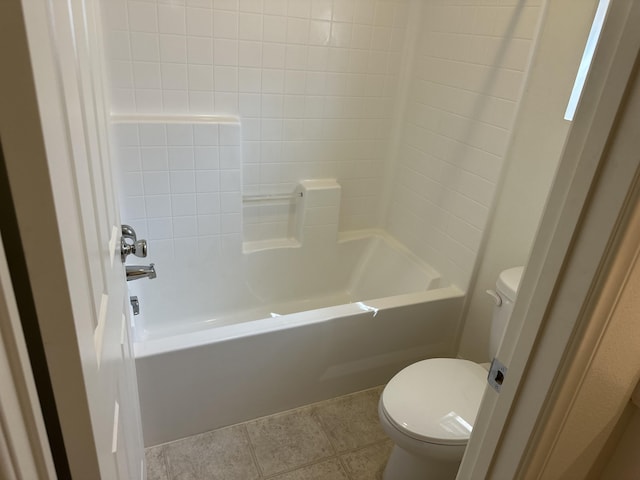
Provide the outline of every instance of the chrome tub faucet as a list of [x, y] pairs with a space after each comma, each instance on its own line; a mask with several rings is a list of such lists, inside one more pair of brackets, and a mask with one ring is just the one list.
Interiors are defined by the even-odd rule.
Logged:
[[126, 280], [130, 281], [142, 278], [147, 278], [152, 279], [156, 278], [156, 273], [154, 263], [152, 263], [148, 266], [138, 265], [129, 265], [125, 266], [126, 272]]

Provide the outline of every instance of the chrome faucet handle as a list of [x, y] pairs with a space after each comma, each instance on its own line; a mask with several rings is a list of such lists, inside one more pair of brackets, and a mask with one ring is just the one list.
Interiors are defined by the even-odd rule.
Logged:
[[146, 240], [138, 240], [131, 244], [124, 241], [126, 240], [122, 236], [121, 241], [121, 259], [123, 263], [126, 261], [126, 257], [131, 254], [142, 258], [146, 257], [148, 252], [148, 248]]
[[122, 238], [130, 240], [135, 243], [137, 240], [137, 238], [135, 230], [131, 226], [124, 224], [121, 227]]
[[142, 258], [146, 257], [148, 252], [147, 240], [141, 239], [143, 240], [137, 240], [132, 246], [132, 253], [136, 256]]
[[133, 254], [138, 257], [143, 258], [147, 256], [148, 248], [146, 240], [137, 240], [136, 232], [131, 226], [124, 224], [121, 227], [122, 234], [121, 238], [120, 247], [121, 260], [124, 264], [128, 255]]

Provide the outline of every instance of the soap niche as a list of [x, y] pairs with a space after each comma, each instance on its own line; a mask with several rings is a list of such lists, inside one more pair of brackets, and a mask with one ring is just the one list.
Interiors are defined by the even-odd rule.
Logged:
[[302, 180], [292, 192], [276, 194], [244, 194], [242, 203], [243, 211], [243, 251], [247, 253], [264, 249], [301, 247], [305, 240], [312, 243], [320, 241], [336, 241], [340, 208], [341, 188], [335, 179]]
[[295, 247], [300, 245], [300, 223], [302, 192], [299, 188], [293, 192], [278, 194], [243, 195], [243, 248], [245, 252], [280, 247]]

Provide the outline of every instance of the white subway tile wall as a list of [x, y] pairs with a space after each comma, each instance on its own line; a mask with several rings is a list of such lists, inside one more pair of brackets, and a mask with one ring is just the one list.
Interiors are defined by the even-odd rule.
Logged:
[[[343, 231], [382, 226], [457, 285], [467, 288], [503, 162], [543, 0], [103, 0], [113, 114], [238, 114], [241, 124], [227, 140], [219, 130], [218, 144], [211, 144], [211, 133], [196, 126], [140, 125], [138, 131], [122, 132], [123, 188], [127, 196], [126, 217], [145, 220], [144, 227], [165, 252], [173, 251], [173, 239], [184, 234], [210, 249], [232, 244], [235, 239], [256, 240], [292, 236], [293, 208], [288, 204], [252, 206], [236, 211], [242, 194], [280, 194], [293, 192], [300, 179], [335, 178], [342, 187], [339, 230]], [[403, 85], [408, 85], [406, 112], [400, 116], [400, 147], [392, 151], [391, 135]], [[388, 161], [393, 175], [388, 218], [379, 226], [383, 188]], [[408, 38], [409, 11], [421, 11], [417, 38]], [[414, 59], [404, 55], [414, 45]], [[408, 63], [410, 75], [400, 78]], [[126, 144], [134, 137], [139, 145]]]
[[[343, 205], [340, 221], [341, 230], [377, 227], [383, 173], [388, 154], [391, 118], [395, 102], [410, 0], [102, 0], [106, 26], [113, 112], [117, 114], [231, 114], [241, 116], [243, 149], [242, 163], [244, 191], [249, 194], [271, 194], [292, 192], [299, 181], [308, 178], [337, 178], [343, 189]], [[245, 237], [251, 240], [264, 235], [287, 236], [289, 208], [275, 206], [271, 208], [252, 208], [245, 212]], [[182, 177], [177, 182], [186, 189], [188, 178]]]
[[409, 87], [407, 111], [402, 126], [402, 140], [395, 164], [396, 175], [391, 197], [388, 225], [390, 232], [449, 279], [464, 289], [470, 278], [502, 166], [526, 72], [540, 11], [541, 0], [431, 0], [423, 4], [423, 15]]
[[240, 223], [242, 204], [241, 196], [240, 127], [238, 123], [217, 124], [213, 123], [114, 123], [113, 136], [122, 179], [121, 200], [121, 214], [123, 223], [132, 225], [140, 238], [147, 238], [153, 247], [153, 259], [160, 262], [176, 260], [180, 255], [192, 254], [194, 258], [213, 258], [219, 255], [219, 245], [228, 245], [238, 252], [240, 248], [238, 240], [242, 227]]

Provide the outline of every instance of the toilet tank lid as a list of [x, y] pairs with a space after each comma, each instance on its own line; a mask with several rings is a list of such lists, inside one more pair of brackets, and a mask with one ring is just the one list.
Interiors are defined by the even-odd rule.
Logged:
[[497, 291], [506, 296], [509, 300], [514, 301], [516, 296], [524, 268], [523, 266], [516, 267], [507, 269], [501, 272], [497, 280], [496, 285]]

